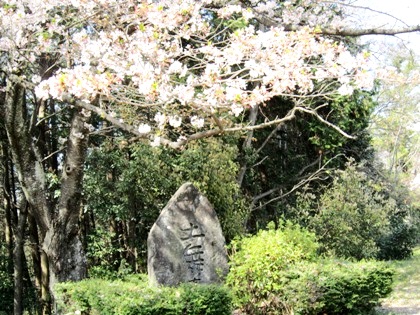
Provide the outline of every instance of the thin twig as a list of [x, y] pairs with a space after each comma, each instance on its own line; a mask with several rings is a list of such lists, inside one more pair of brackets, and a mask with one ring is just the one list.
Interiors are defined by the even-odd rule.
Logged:
[[273, 198], [266, 202], [256, 207], [253, 207], [257, 201], [277, 191], [283, 187], [274, 188], [268, 191], [254, 197], [251, 204], [251, 212], [255, 211], [264, 207], [273, 202], [281, 199], [289, 195], [301, 187], [314, 180], [320, 179], [319, 175], [327, 170], [326, 166], [332, 162], [335, 159], [343, 155], [344, 154], [339, 154], [328, 160], [322, 167], [321, 167], [315, 172], [311, 174], [305, 179], [294, 185], [292, 189], [285, 193]]

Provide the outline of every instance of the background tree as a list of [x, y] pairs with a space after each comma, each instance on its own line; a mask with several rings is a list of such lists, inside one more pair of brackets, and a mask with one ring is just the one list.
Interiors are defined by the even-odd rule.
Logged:
[[378, 101], [379, 105], [375, 111], [370, 128], [373, 138], [373, 145], [377, 152], [378, 158], [383, 162], [386, 169], [395, 182], [402, 181], [407, 185], [418, 191], [419, 187], [415, 183], [416, 177], [419, 167], [420, 136], [418, 131], [420, 110], [419, 105], [419, 96], [417, 86], [419, 78], [419, 73], [418, 56], [415, 56], [413, 52], [401, 47], [396, 46], [390, 48], [389, 57], [384, 62], [384, 67], [387, 67], [388, 72], [381, 84], [381, 92], [378, 96]]
[[92, 150], [87, 158], [84, 185], [84, 232], [88, 238], [87, 247], [91, 275], [110, 276], [121, 267], [121, 262], [126, 263], [134, 271], [145, 271], [147, 259], [147, 234], [161, 211], [176, 190], [186, 181], [192, 182], [207, 196], [217, 211], [225, 236], [228, 240], [244, 231], [244, 224], [248, 213], [245, 201], [236, 183], [237, 165], [234, 161], [237, 155], [236, 141], [212, 138], [191, 143], [183, 151], [176, 151], [163, 147], [155, 148], [143, 143], [129, 144], [122, 137], [104, 140], [100, 146]]
[[408, 200], [408, 189], [401, 186], [396, 189], [395, 183], [392, 182], [378, 170], [377, 166], [365, 162], [357, 164], [350, 160], [344, 170], [336, 170], [333, 183], [318, 196], [309, 190], [299, 193], [296, 207], [288, 207], [288, 215], [298, 220], [301, 225], [306, 226], [317, 234], [321, 252], [338, 257], [350, 259], [404, 259], [411, 256], [413, 247], [416, 245], [419, 228], [419, 219], [418, 210]]
[[[10, 186], [13, 181], [10, 181], [10, 175], [14, 173], [10, 169], [11, 163], [7, 148], [6, 141], [2, 140], [1, 145], [1, 159], [0, 178], [3, 179], [1, 183], [0, 216], [0, 227], [3, 232], [0, 236], [0, 297], [5, 303], [5, 314], [10, 314], [13, 310], [13, 246], [12, 219], [16, 217], [16, 211], [14, 206], [16, 201], [12, 199], [16, 196]], [[0, 125], [1, 139], [6, 139], [5, 138], [5, 127]]]
[[[345, 138], [338, 132], [310, 114], [299, 114], [298, 119], [283, 124], [272, 130], [260, 130], [253, 133], [254, 140], [247, 148], [243, 154], [244, 159], [249, 159], [246, 163], [250, 165], [242, 183], [243, 188], [252, 200], [251, 211], [252, 215], [249, 227], [255, 226], [256, 222], [263, 226], [270, 221], [276, 221], [280, 218], [288, 215], [286, 206], [294, 203], [295, 193], [304, 187], [310, 185], [313, 189], [322, 191], [322, 187], [328, 184], [331, 179], [331, 170], [344, 168], [349, 158], [360, 160], [371, 157], [370, 138], [367, 129], [371, 113], [375, 105], [371, 93], [358, 91], [349, 97], [339, 97], [319, 105], [318, 115], [344, 130], [350, 134], [355, 135], [353, 139]], [[283, 114], [287, 107], [286, 101], [276, 100], [264, 112], [260, 119]]]

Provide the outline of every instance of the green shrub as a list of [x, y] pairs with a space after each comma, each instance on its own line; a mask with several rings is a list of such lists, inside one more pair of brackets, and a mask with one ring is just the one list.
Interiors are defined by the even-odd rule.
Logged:
[[420, 230], [420, 213], [419, 209], [409, 207], [405, 207], [408, 209], [397, 209], [398, 211], [392, 214], [389, 219], [390, 221], [390, 232], [382, 236], [378, 241], [379, 251], [378, 258], [382, 260], [399, 260], [408, 258], [413, 254], [413, 249], [418, 242], [418, 237]]
[[79, 311], [83, 314], [120, 315], [230, 315], [232, 306], [230, 295], [226, 288], [214, 285], [185, 284], [178, 287], [152, 287], [148, 285], [147, 276], [143, 275], [137, 275], [118, 280], [108, 281], [101, 279], [91, 279], [78, 282], [73, 282], [58, 284], [55, 289], [59, 297], [58, 304], [60, 312], [70, 314]]
[[245, 238], [233, 244], [231, 263], [231, 269], [227, 277], [227, 283], [233, 291], [235, 306], [241, 309], [250, 315], [257, 314], [358, 314], [372, 309], [378, 302], [379, 298], [386, 296], [391, 290], [393, 272], [384, 263], [372, 262], [363, 262], [353, 263], [330, 259], [321, 259], [316, 256], [317, 245], [314, 234], [287, 221], [277, 230], [260, 231], [256, 236]]
[[416, 236], [418, 229], [418, 222], [410, 206], [405, 200], [406, 192], [388, 183], [363, 164], [357, 165], [352, 162], [348, 162], [346, 171], [336, 171], [333, 183], [319, 198], [309, 193], [302, 194], [298, 197], [296, 209], [291, 211], [303, 224], [316, 233], [321, 252], [347, 259], [401, 259], [409, 257], [416, 242]]
[[287, 306], [283, 302], [279, 297], [278, 293], [281, 292], [283, 285], [289, 281], [287, 271], [291, 265], [304, 260], [312, 261], [316, 258], [317, 245], [315, 241], [315, 235], [288, 221], [284, 223], [281, 222], [279, 228], [260, 231], [256, 236], [244, 238], [238, 241], [232, 243], [232, 254], [230, 266], [230, 271], [227, 277], [227, 283], [232, 289], [234, 296], [234, 302], [236, 306], [241, 307], [248, 312], [252, 314], [277, 314], [270, 310], [281, 309]]
[[232, 301], [231, 296], [227, 288], [225, 288], [215, 285], [199, 285], [185, 284], [181, 285], [182, 293], [180, 297], [183, 308], [181, 315], [193, 315], [197, 314], [204, 315], [218, 315], [231, 314], [232, 310]]
[[394, 209], [395, 203], [386, 201], [379, 191], [380, 187], [376, 187], [374, 183], [369, 181], [365, 173], [357, 169], [355, 165], [348, 165], [347, 170], [338, 173], [332, 187], [323, 194], [320, 199], [319, 212], [313, 219], [311, 226], [316, 232], [323, 251], [342, 258], [369, 259], [376, 258], [379, 250], [377, 240], [387, 233], [389, 226], [388, 214]]
[[368, 262], [362, 261], [357, 263], [327, 259], [312, 263], [302, 262], [297, 264], [287, 271], [288, 276], [291, 280], [284, 285], [282, 293], [286, 302], [295, 314], [367, 314], [379, 303], [379, 299], [388, 295], [392, 289], [393, 270], [383, 263], [372, 261]]

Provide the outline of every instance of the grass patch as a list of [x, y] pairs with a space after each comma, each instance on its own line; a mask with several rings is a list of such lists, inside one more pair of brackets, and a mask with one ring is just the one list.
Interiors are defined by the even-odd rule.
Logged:
[[388, 263], [394, 267], [396, 272], [393, 291], [390, 296], [382, 301], [382, 307], [378, 309], [378, 314], [395, 315], [409, 315], [420, 314], [420, 246], [418, 246], [413, 250], [413, 255], [410, 259], [398, 261], [392, 261]]

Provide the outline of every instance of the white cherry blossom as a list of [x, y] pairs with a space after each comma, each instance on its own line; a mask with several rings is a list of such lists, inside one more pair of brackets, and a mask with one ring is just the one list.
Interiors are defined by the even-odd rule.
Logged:
[[[118, 117], [132, 122], [148, 122], [137, 127], [139, 133], [147, 134], [155, 130], [164, 135], [166, 127], [180, 128], [183, 122], [190, 122], [194, 128], [203, 128], [209, 114], [222, 118], [227, 114], [238, 116], [252, 106], [265, 103], [275, 96], [294, 98], [318, 93], [326, 84], [335, 87], [327, 90], [326, 97], [337, 94], [348, 95], [355, 89], [371, 89], [374, 77], [366, 70], [367, 54], [351, 54], [345, 46], [319, 34], [314, 28], [323, 23], [336, 23], [321, 0], [290, 0], [283, 3], [275, 0], [251, 1], [252, 10], [230, 4], [214, 9], [210, 0], [186, 0], [128, 1], [108, 0], [89, 1], [73, 0], [14, 0], [15, 8], [0, 7], [0, 49], [9, 54], [1, 68], [11, 71], [45, 56], [54, 56], [55, 65], [47, 75], [44, 69], [33, 67], [34, 73], [27, 78], [37, 85], [35, 92], [39, 99], [53, 98], [61, 101], [67, 94], [97, 106], [100, 99], [104, 111], [118, 113]], [[249, 20], [260, 14], [266, 14], [279, 22], [279, 26], [260, 30]], [[223, 43], [217, 42], [218, 32], [230, 24], [229, 19], [240, 19], [242, 26], [223, 34]], [[285, 31], [281, 24], [304, 22], [310, 25], [295, 31]], [[209, 23], [209, 11], [221, 24], [215, 27]], [[124, 112], [142, 115], [136, 119], [125, 119]], [[69, 30], [68, 25], [80, 25]]]
[[233, 105], [231, 108], [231, 110], [234, 116], [237, 117], [244, 111], [244, 108], [240, 106], [236, 105]]
[[177, 128], [181, 126], [182, 121], [181, 117], [177, 116], [169, 116], [169, 125], [175, 128]]
[[160, 112], [159, 112], [155, 115], [154, 119], [157, 123], [159, 127], [159, 128], [163, 128], [165, 124], [167, 119], [166, 115]]
[[204, 126], [204, 119], [197, 116], [191, 116], [190, 121], [192, 126], [196, 128], [203, 128]]
[[354, 89], [350, 84], [344, 84], [337, 90], [338, 94], [345, 96], [347, 95], [351, 95], [353, 93]]
[[138, 132], [141, 134], [147, 134], [151, 132], [151, 126], [147, 124], [143, 123], [144, 124], [140, 124], [138, 128]]

